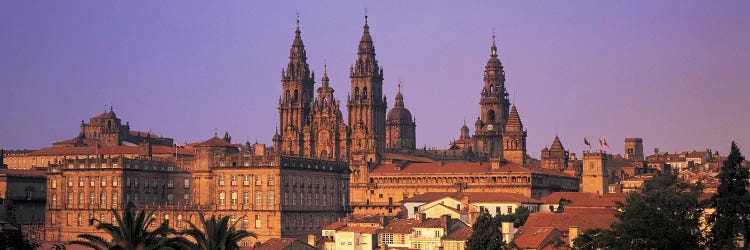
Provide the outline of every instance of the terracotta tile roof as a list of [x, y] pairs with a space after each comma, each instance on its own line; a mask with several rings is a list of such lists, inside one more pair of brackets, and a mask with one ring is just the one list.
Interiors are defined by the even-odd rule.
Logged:
[[412, 227], [413, 228], [445, 228], [446, 226], [445, 219], [441, 218], [427, 218]]
[[299, 248], [302, 249], [315, 249], [314, 247], [307, 244], [295, 238], [271, 238], [258, 247], [254, 248], [256, 250], [279, 250], [286, 249], [292, 246], [296, 241], [297, 243], [308, 247]]
[[512, 193], [490, 192], [465, 192], [461, 193], [451, 192], [433, 192], [416, 195], [413, 197], [403, 200], [403, 202], [430, 202], [444, 198], [450, 197], [460, 201], [465, 195], [471, 203], [476, 202], [510, 202], [517, 203], [526, 202], [541, 203], [541, 201], [519, 194]]
[[323, 227], [322, 230], [337, 230], [346, 226], [346, 222], [342, 221], [337, 221]]
[[387, 159], [406, 161], [415, 162], [435, 162], [434, 160], [429, 158], [412, 154], [408, 154], [393, 152], [386, 152], [382, 154], [384, 158]]
[[42, 170], [38, 170], [34, 169], [35, 170], [17, 169], [0, 169], [0, 175], [17, 175], [38, 176], [46, 176], [46, 171]]
[[377, 215], [353, 215], [352, 217], [348, 219], [348, 222], [353, 223], [366, 223], [379, 224], [384, 220], [383, 216]]
[[546, 204], [557, 204], [562, 199], [570, 201], [570, 204], [566, 205], [566, 207], [601, 207], [612, 208], [616, 207], [616, 201], [624, 201], [627, 194], [606, 194], [602, 196], [595, 193], [573, 192], [556, 192], [540, 199], [540, 200]]
[[[96, 146], [88, 146], [86, 147], [52, 147], [44, 148], [34, 151], [29, 155], [85, 155], [108, 154], [141, 154], [141, 146], [101, 146], [97, 148]], [[173, 154], [176, 150], [178, 154], [187, 155], [194, 155], [193, 151], [188, 149], [165, 146], [152, 146], [152, 154]]]
[[376, 233], [379, 229], [379, 227], [375, 227], [357, 226], [346, 226], [342, 228], [341, 228], [335, 231], [351, 232], [355, 232], [365, 234], [372, 234]]
[[194, 145], [196, 147], [235, 147], [235, 146], [228, 142], [218, 137], [213, 137], [205, 141]]
[[711, 154], [707, 151], [692, 151], [687, 154], [686, 158], [701, 158], [708, 154], [709, 155]]
[[616, 210], [612, 209], [582, 208], [567, 208], [566, 206], [564, 213], [540, 212], [530, 214], [524, 226], [535, 227], [553, 227], [562, 232], [567, 232], [571, 226], [575, 226], [580, 227], [581, 232], [591, 228], [609, 228], [611, 224], [617, 221], [615, 216]]
[[492, 162], [472, 162], [463, 161], [459, 162], [447, 162], [441, 163], [437, 162], [421, 163], [393, 164], [382, 164], [374, 168], [370, 174], [382, 174], [386, 175], [391, 174], [475, 174], [507, 172], [526, 173], [536, 173], [572, 177], [568, 174], [552, 170], [532, 169], [523, 167], [522, 165], [515, 163], [504, 163], [497, 169], [492, 169]]
[[513, 241], [519, 248], [524, 249], [542, 249], [549, 244], [556, 238], [562, 238], [562, 233], [554, 227], [535, 227], [523, 226], [518, 229], [515, 235]]
[[393, 233], [406, 234], [411, 233], [414, 226], [420, 224], [420, 220], [410, 219], [395, 219], [386, 224], [381, 231], [381, 233]]
[[455, 230], [454, 230], [447, 235], [442, 238], [443, 240], [456, 241], [464, 241], [468, 240], [472, 233], [473, 232], [471, 227], [465, 227]]

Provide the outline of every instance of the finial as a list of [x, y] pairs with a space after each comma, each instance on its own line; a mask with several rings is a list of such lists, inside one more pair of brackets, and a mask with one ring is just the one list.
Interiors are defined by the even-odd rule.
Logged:
[[492, 30], [492, 34], [491, 49], [491, 54], [492, 56], [496, 56], [497, 54], [497, 49], [495, 39], [495, 29], [493, 26]]
[[364, 15], [365, 20], [365, 24], [367, 25], [368, 13], [368, 9], [366, 8], [364, 8], [364, 12], [365, 16]]
[[398, 89], [398, 93], [402, 92], [401, 91], [401, 81], [399, 78]]
[[296, 12], [296, 26], [298, 30], [300, 27], [300, 13], [298, 12]]
[[105, 107], [104, 111], [106, 114], [107, 110], [107, 106], [108, 105], [104, 104], [104, 109]]
[[324, 75], [327, 75], [327, 63], [325, 61], [327, 60], [324, 60]]

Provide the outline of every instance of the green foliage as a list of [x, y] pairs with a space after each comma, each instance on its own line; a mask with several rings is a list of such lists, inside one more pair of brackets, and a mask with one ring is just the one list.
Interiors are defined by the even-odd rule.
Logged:
[[642, 193], [630, 194], [624, 203], [619, 203], [616, 216], [620, 220], [613, 224], [611, 229], [587, 230], [574, 241], [576, 249], [594, 249], [598, 248], [611, 249], [701, 249], [704, 242], [700, 228], [700, 220], [703, 210], [698, 201], [701, 190], [695, 185], [682, 182], [674, 176], [660, 176], [646, 183]]
[[716, 210], [709, 218], [709, 223], [713, 225], [709, 242], [710, 249], [731, 249], [735, 247], [735, 239], [739, 236], [743, 236], [745, 240], [743, 248], [748, 249], [748, 232], [750, 232], [750, 199], [747, 192], [748, 180], [748, 168], [742, 166], [744, 158], [735, 142], [732, 142], [730, 153], [724, 162], [721, 170], [718, 176], [720, 183], [716, 194], [710, 199], [710, 207]]
[[8, 229], [0, 231], [0, 249], [15, 250], [20, 250], [37, 249], [40, 245], [28, 239], [20, 229]]
[[499, 217], [493, 218], [486, 213], [482, 213], [475, 222], [472, 227], [473, 232], [466, 245], [466, 250], [498, 250], [503, 248], [504, 244], [502, 238], [502, 234], [500, 230], [501, 226], [501, 221]]
[[174, 235], [175, 232], [164, 223], [152, 231], [148, 228], [156, 222], [152, 212], [148, 212], [141, 210], [136, 213], [134, 208], [127, 208], [121, 215], [113, 209], [112, 212], [115, 217], [116, 225], [93, 219], [97, 223], [96, 229], [104, 232], [113, 239], [108, 241], [102, 237], [90, 234], [82, 234], [78, 235], [79, 239], [68, 242], [72, 245], [77, 245], [91, 248], [96, 250], [135, 249], [143, 250], [160, 249], [183, 249], [189, 243], [181, 237], [168, 237], [168, 235]]
[[230, 224], [229, 222], [230, 216], [217, 216], [213, 215], [207, 219], [201, 212], [200, 217], [201, 225], [204, 230], [200, 230], [196, 225], [189, 221], [188, 222], [191, 228], [180, 232], [193, 238], [195, 242], [192, 247], [193, 249], [210, 250], [234, 250], [239, 249], [239, 242], [244, 239], [249, 237], [256, 238], [257, 234], [243, 230], [237, 230], [235, 226], [237, 222]]

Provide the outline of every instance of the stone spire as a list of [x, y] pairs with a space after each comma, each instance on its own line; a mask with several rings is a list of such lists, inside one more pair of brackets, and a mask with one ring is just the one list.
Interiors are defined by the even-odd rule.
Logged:
[[298, 16], [294, 39], [290, 51], [289, 62], [283, 75], [283, 79], [288, 80], [295, 81], [311, 79], [309, 66], [306, 61], [306, 52], [304, 44], [302, 40], [299, 21], [299, 17]]
[[518, 131], [523, 131], [523, 125], [515, 105], [512, 105], [509, 117], [506, 126], [505, 131], [511, 132]]
[[558, 136], [555, 136], [555, 137], [552, 144], [550, 148], [550, 150], [557, 150], [561, 151], [564, 150], [563, 146]]
[[[322, 84], [322, 89], [329, 89], [329, 78], [327, 74], [327, 64], [325, 64], [324, 67], [324, 72], [323, 76], [321, 80]], [[333, 92], [332, 90], [331, 92]]]
[[365, 16], [365, 20], [364, 29], [357, 52], [358, 56], [357, 61], [356, 61], [351, 73], [352, 76], [381, 76], [382, 78], [382, 73], [375, 58], [375, 50], [372, 38], [369, 31], [368, 18], [369, 17]]

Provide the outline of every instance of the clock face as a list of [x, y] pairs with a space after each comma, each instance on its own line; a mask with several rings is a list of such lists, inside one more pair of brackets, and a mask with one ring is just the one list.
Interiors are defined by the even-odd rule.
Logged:
[[490, 125], [487, 125], [487, 129], [490, 131], [491, 131], [495, 128], [494, 127], [492, 124], [488, 124]]

